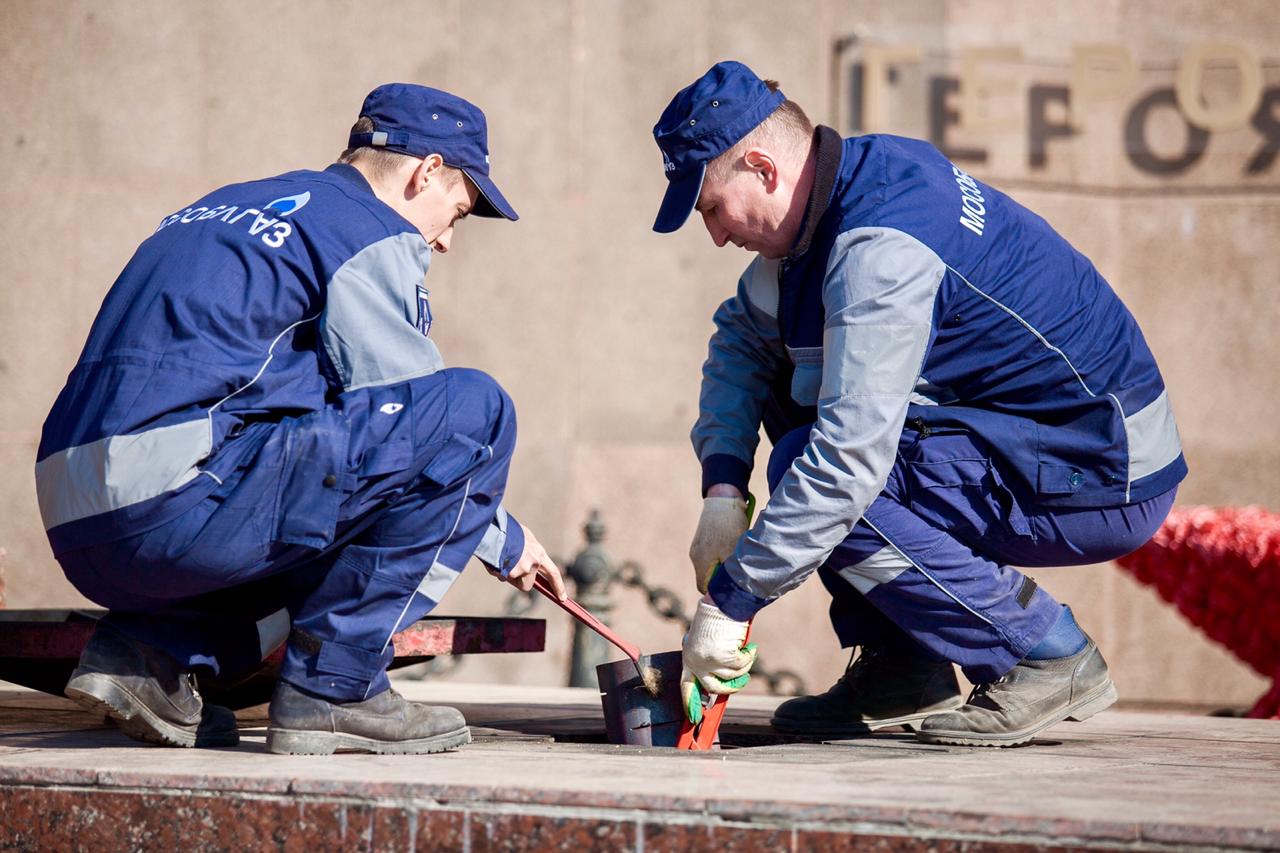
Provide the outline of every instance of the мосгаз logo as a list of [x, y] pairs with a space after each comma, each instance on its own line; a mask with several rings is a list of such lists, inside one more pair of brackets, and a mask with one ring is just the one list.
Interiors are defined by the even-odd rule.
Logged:
[[271, 211], [282, 217], [291, 215], [306, 205], [310, 199], [310, 192], [306, 191], [301, 194], [279, 198], [270, 202], [265, 206], [264, 211]]

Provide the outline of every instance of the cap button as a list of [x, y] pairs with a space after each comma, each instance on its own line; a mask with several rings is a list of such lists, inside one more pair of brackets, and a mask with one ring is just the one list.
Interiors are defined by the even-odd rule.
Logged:
[[433, 121], [434, 120], [438, 120], [439, 116], [438, 115], [433, 113], [431, 117]]

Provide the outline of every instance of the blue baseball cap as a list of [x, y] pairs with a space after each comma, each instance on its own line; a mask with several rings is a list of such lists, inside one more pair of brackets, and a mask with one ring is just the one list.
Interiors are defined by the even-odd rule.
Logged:
[[745, 65], [731, 60], [716, 64], [692, 84], [675, 95], [652, 130], [663, 156], [664, 170], [669, 184], [653, 227], [659, 233], [673, 232], [682, 226], [696, 205], [701, 190], [707, 164], [740, 140], [776, 110], [786, 99], [781, 91], [771, 91], [761, 79]]
[[463, 171], [480, 192], [472, 213], [479, 216], [518, 220], [518, 215], [490, 178], [486, 120], [482, 111], [468, 101], [441, 90], [415, 84], [391, 83], [377, 87], [365, 98], [360, 115], [373, 121], [374, 132], [350, 134], [348, 148], [371, 146], [418, 157], [438, 153], [447, 165]]

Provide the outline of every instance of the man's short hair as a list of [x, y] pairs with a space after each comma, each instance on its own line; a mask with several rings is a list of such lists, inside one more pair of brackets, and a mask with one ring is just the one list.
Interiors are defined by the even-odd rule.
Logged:
[[[391, 176], [408, 161], [418, 161], [422, 159], [395, 151], [373, 146], [362, 146], [346, 149], [339, 155], [338, 162], [349, 164], [360, 163], [374, 179], [385, 179]], [[373, 121], [369, 117], [361, 116], [351, 128], [350, 134], [372, 133], [375, 129]], [[445, 187], [452, 187], [461, 176], [460, 170], [452, 167], [444, 167], [442, 174]]]
[[[812, 139], [815, 129], [813, 124], [801, 106], [788, 98], [777, 109], [730, 148], [722, 153], [707, 165], [708, 175], [718, 180], [725, 179], [736, 162], [741, 158], [746, 151], [754, 147], [782, 146], [794, 150], [807, 146]], [[766, 87], [771, 91], [779, 90], [779, 83], [774, 80], [764, 80]]]

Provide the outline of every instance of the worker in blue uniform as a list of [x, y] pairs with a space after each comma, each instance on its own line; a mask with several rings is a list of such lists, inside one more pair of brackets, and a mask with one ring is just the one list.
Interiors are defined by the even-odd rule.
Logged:
[[322, 171], [299, 171], [221, 188], [164, 218], [135, 253], [106, 296], [79, 358], [44, 425], [36, 469], [39, 505], [55, 556], [78, 591], [108, 608], [67, 687], [68, 696], [113, 716], [127, 734], [178, 747], [237, 743], [234, 715], [202, 701], [191, 676], [203, 670], [234, 678], [288, 640], [281, 677], [270, 706], [269, 750], [284, 753], [327, 753], [339, 749], [423, 753], [455, 748], [469, 741], [469, 729], [458, 711], [409, 702], [389, 687], [392, 635], [435, 607], [473, 555], [495, 574], [528, 590], [540, 574], [563, 596], [561, 575], [537, 539], [501, 505], [517, 431], [513, 402], [494, 379], [479, 371], [445, 367], [430, 334], [433, 318], [423, 280], [433, 256], [449, 251], [456, 222], [469, 214], [515, 220], [517, 215], [490, 178], [486, 120], [479, 108], [449, 93], [417, 85], [387, 84], [368, 94], [340, 161]]
[[[1041, 218], [962, 171], [926, 142], [883, 134], [842, 139], [832, 128], [814, 127], [800, 107], [740, 63], [723, 61], [674, 97], [654, 129], [669, 183], [654, 230], [674, 232], [696, 209], [717, 247], [731, 244], [757, 254], [716, 315], [692, 440], [702, 467], [704, 507], [690, 551], [702, 599], [684, 643], [684, 689], [690, 718], [698, 718], [698, 693], [740, 690], [755, 654], [743, 641], [751, 617], [816, 571], [831, 594], [830, 620], [842, 645], [860, 650], [838, 683], [825, 694], [788, 700], [777, 709], [772, 724], [783, 731], [838, 735], [909, 724], [928, 742], [997, 746], [1021, 744], [1062, 719], [1084, 719], [1116, 701], [1104, 659], [1069, 610], [1015, 568], [1097, 563], [1131, 552], [1154, 534], [1187, 471], [1166, 388], [1137, 323], [1093, 265]], [[750, 526], [744, 498], [761, 426], [772, 442], [768, 503]], [[960, 694], [953, 662], [975, 686], [967, 701]]]

